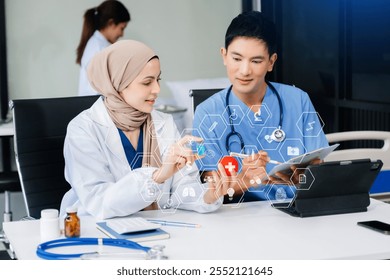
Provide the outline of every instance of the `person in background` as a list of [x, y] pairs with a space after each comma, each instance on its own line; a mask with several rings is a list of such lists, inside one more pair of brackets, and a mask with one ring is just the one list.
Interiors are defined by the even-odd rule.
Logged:
[[227, 192], [227, 185], [223, 183], [224, 169], [212, 173], [213, 182], [201, 184], [198, 169], [194, 163], [201, 155], [201, 151], [194, 154], [189, 145], [202, 142], [201, 138], [188, 135], [181, 138], [171, 115], [154, 110], [153, 106], [159, 94], [161, 74], [159, 58], [152, 49], [140, 42], [132, 40], [121, 40], [104, 49], [93, 57], [88, 68], [89, 81], [95, 90], [102, 95], [91, 107], [78, 115], [69, 123], [64, 143], [65, 177], [72, 188], [64, 195], [61, 205], [61, 217], [67, 207], [78, 207], [78, 215], [91, 215], [98, 219], [104, 219], [132, 214], [141, 210], [160, 209], [171, 211], [178, 208], [197, 211], [202, 213], [216, 210], [221, 206], [223, 197]]
[[[283, 162], [302, 154], [328, 145], [321, 123], [307, 93], [296, 87], [266, 80], [266, 74], [272, 71], [277, 59], [276, 30], [273, 23], [257, 11], [243, 12], [233, 19], [228, 28], [225, 35], [225, 47], [221, 49], [222, 60], [227, 70], [227, 75], [232, 85], [225, 89], [215, 94], [196, 107], [193, 124], [193, 135], [204, 137], [206, 152], [214, 157], [205, 157], [197, 161], [197, 165], [205, 175], [212, 170], [217, 169], [217, 165], [221, 158], [233, 152], [246, 155], [242, 162], [242, 171], [237, 175], [239, 179], [231, 182], [233, 190], [239, 189], [233, 184], [240, 184], [242, 192], [238, 193], [240, 198], [245, 191], [244, 200], [273, 200], [277, 198], [284, 198], [293, 197], [295, 190], [289, 186], [298, 182], [299, 176], [303, 171], [294, 172], [296, 166], [292, 168], [293, 177], [287, 176], [282, 173], [276, 173], [278, 178], [266, 175], [275, 165], [275, 161]], [[320, 163], [316, 158], [311, 164]]]
[[91, 86], [89, 83], [86, 70], [91, 59], [95, 54], [110, 45], [116, 42], [122, 36], [127, 25], [130, 20], [130, 13], [121, 2], [114, 0], [106, 0], [96, 7], [87, 10], [84, 15], [84, 19], [81, 37], [77, 50], [77, 54], [76, 63], [80, 65], [79, 84], [78, 95], [82, 96], [87, 95], [96, 95], [97, 93]]

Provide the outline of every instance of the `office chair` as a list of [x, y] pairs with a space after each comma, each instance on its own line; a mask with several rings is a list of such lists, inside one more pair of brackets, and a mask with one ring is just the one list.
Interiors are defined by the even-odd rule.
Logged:
[[357, 148], [337, 150], [328, 155], [325, 159], [325, 161], [332, 161], [347, 160], [369, 158], [372, 160], [380, 159], [383, 163], [382, 169], [372, 187], [370, 193], [371, 197], [373, 197], [384, 200], [390, 200], [390, 131], [347, 131], [345, 132], [341, 132], [326, 134], [327, 139], [329, 143], [338, 143], [348, 141], [371, 140], [379, 140], [383, 142], [383, 146], [380, 148]]
[[64, 177], [64, 168], [65, 164], [63, 154], [63, 146], [68, 123], [77, 115], [82, 111], [88, 108], [97, 100], [99, 96], [93, 96], [34, 99], [30, 99], [12, 100], [10, 106], [13, 111], [14, 126], [15, 132], [14, 138], [16, 162], [21, 183], [23, 195], [28, 217], [36, 218], [40, 218], [40, 213], [42, 209], [51, 208], [59, 209], [63, 195], [71, 188]]
[[21, 191], [21, 186], [19, 178], [18, 173], [17, 171], [2, 171], [4, 172], [0, 172], [0, 193], [4, 193], [4, 206], [3, 221], [6, 222], [12, 221], [11, 200], [11, 192], [17, 192]]
[[[2, 160], [3, 167], [0, 173], [0, 193], [4, 193], [4, 206], [3, 221], [6, 222], [12, 221], [11, 200], [11, 192], [21, 192], [21, 187], [19, 177], [17, 171], [13, 171], [11, 167], [12, 163], [11, 159], [13, 155], [11, 152], [11, 139], [13, 136], [13, 132], [7, 132], [11, 126], [9, 125], [12, 123], [1, 123], [1, 138]], [[2, 229], [0, 231], [0, 244], [4, 245], [5, 249], [0, 251], [0, 260], [7, 260], [11, 259], [9, 254], [7, 251], [9, 247], [8, 239], [4, 235]]]
[[189, 94], [192, 99], [192, 107], [194, 113], [196, 108], [200, 103], [201, 103], [214, 94], [222, 90], [222, 88], [218, 88], [214, 89], [191, 89]]
[[7, 222], [12, 220], [12, 214], [10, 204], [11, 200], [10, 199], [11, 192], [17, 192], [21, 191], [21, 187], [17, 171], [12, 170], [12, 159], [14, 155], [12, 149], [13, 127], [12, 122], [1, 122], [0, 127], [1, 150], [2, 154], [1, 163], [2, 161], [2, 171], [0, 171], [0, 193], [4, 193], [4, 217], [3, 221]]
[[[4, 192], [5, 207], [4, 208], [3, 221], [8, 222], [12, 221], [11, 201], [10, 194], [12, 192], [17, 192], [21, 191], [21, 187], [19, 177], [17, 171], [6, 171], [6, 168], [3, 167], [4, 171], [0, 173], [0, 192]], [[5, 249], [0, 251], [0, 260], [11, 260], [11, 253], [9, 253], [9, 243], [2, 230], [0, 232], [0, 243], [4, 245]], [[3, 157], [7, 156], [3, 152]]]

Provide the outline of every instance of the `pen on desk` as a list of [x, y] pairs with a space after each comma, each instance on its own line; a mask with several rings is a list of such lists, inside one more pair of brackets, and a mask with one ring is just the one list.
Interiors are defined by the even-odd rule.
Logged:
[[187, 223], [183, 222], [167, 221], [163, 220], [158, 220], [148, 219], [149, 222], [158, 224], [166, 226], [172, 226], [183, 227], [198, 228], [202, 226], [198, 224]]
[[[243, 158], [249, 157], [251, 155], [238, 153], [234, 152], [230, 152], [230, 156], [234, 156], [238, 157]], [[269, 163], [278, 165], [282, 163], [271, 159], [267, 162]], [[253, 153], [252, 156], [253, 158]]]

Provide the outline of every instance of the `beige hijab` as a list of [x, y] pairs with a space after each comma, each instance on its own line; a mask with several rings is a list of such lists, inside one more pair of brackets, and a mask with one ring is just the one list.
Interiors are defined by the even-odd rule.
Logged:
[[144, 44], [140, 42], [132, 40], [121, 40], [109, 46], [94, 56], [89, 64], [87, 71], [89, 80], [93, 88], [105, 97], [104, 102], [110, 117], [118, 128], [124, 131], [131, 131], [143, 126], [143, 145], [144, 149], [143, 156], [143, 166], [161, 167], [160, 154], [156, 137], [154, 125], [150, 114], [139, 111], [129, 105], [123, 100], [119, 94], [137, 77], [150, 59], [156, 56], [153, 50]]

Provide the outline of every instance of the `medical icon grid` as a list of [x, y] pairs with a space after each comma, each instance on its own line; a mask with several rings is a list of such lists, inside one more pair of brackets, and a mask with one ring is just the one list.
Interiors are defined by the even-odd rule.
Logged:
[[[156, 147], [155, 154], [162, 154], [162, 158], [160, 159], [155, 159], [162, 164], [164, 161], [172, 164], [176, 162], [176, 160], [173, 160], [173, 162], [167, 162], [167, 159], [175, 153], [174, 150], [173, 146], [177, 141], [178, 139], [173, 138], [161, 137], [158, 139], [159, 145]], [[160, 151], [161, 147], [166, 147], [165, 150], [161, 150]]]
[[[159, 157], [155, 157], [153, 153], [149, 153], [137, 152], [132, 160], [131, 159], [130, 166], [133, 166], [140, 158], [142, 162], [143, 157], [152, 157], [154, 161], [161, 164], [162, 163], [160, 158]], [[147, 163], [142, 163], [142, 166], [143, 167], [149, 167]]]
[[300, 190], [309, 190], [313, 184], [315, 180], [315, 177], [310, 169], [311, 168], [299, 168], [295, 169], [290, 178], [290, 181], [293, 182], [293, 177], [294, 179], [297, 175], [298, 177], [298, 181], [296, 187]]
[[219, 162], [223, 167], [227, 176], [232, 176], [233, 172], [236, 173], [238, 173], [239, 168], [239, 164], [237, 160], [234, 157], [230, 156], [225, 156], [221, 158]]
[[168, 192], [162, 192], [157, 201], [161, 208], [160, 209], [161, 212], [164, 213], [175, 213], [181, 203], [181, 201], [177, 192], [172, 193]]
[[270, 119], [272, 118], [272, 114], [267, 105], [266, 103], [259, 105], [254, 105], [250, 107], [246, 114], [247, 121], [254, 127], [259, 126], [265, 126]]
[[[229, 177], [224, 179], [224, 182], [230, 184], [235, 184], [239, 189], [238, 191], [232, 188], [231, 187], [227, 189], [227, 198], [230, 203], [228, 204], [223, 204], [223, 206], [228, 206], [232, 208], [239, 208], [241, 204], [243, 201], [244, 193], [243, 188], [240, 181], [237, 181]], [[216, 192], [218, 192], [222, 186], [223, 182], [221, 181], [217, 184], [216, 188]], [[234, 198], [235, 202], [232, 202]]]
[[[152, 119], [152, 120], [147, 128], [147, 129], [149, 132], [149, 133], [153, 139], [157, 139], [158, 138], [156, 134], [156, 128], [159, 128], [159, 131], [161, 131], [161, 134], [164, 135], [167, 128], [166, 126], [166, 122], [163, 120], [156, 120]], [[154, 126], [154, 129], [152, 129], [152, 126]]]
[[[254, 110], [249, 109], [245, 114], [238, 105], [229, 105], [231, 113], [229, 117], [234, 125], [239, 125], [245, 117], [249, 119], [252, 126], [262, 126], [257, 138], [258, 145], [246, 145], [240, 153], [251, 154], [252, 150], [256, 153], [260, 150], [277, 150], [284, 161], [302, 154], [306, 153], [307, 149], [300, 139], [287, 138], [282, 142], [275, 141], [272, 137], [272, 132], [278, 127], [264, 127], [272, 115], [266, 104], [263, 104]], [[207, 118], [208, 127], [205, 136], [201, 131], [196, 128], [183, 130], [182, 135], [187, 134], [193, 134], [192, 130], [198, 130], [196, 134], [201, 136], [206, 141], [199, 146], [192, 147], [193, 152], [198, 152], [207, 157], [220, 157], [224, 154], [216, 143], [212, 142], [216, 140], [220, 140], [227, 130], [229, 125], [228, 120], [225, 120], [227, 109], [221, 114], [206, 114], [200, 124], [200, 126], [204, 125]], [[317, 112], [304, 112], [300, 117], [296, 123], [297, 128], [304, 137], [318, 137], [324, 126], [324, 124], [320, 116]], [[288, 200], [292, 203], [295, 198], [287, 198], [284, 188], [277, 188], [273, 198], [278, 202]], [[306, 183], [311, 181], [310, 187], [314, 181], [314, 177], [310, 180], [306, 177], [304, 170], [300, 170], [299, 181], [300, 189], [305, 189]], [[183, 203], [186, 198], [190, 198], [193, 193], [190, 189], [184, 187], [182, 191], [180, 199]], [[248, 192], [263, 192], [266, 190], [270, 191], [273, 188], [249, 188]], [[215, 168], [215, 165], [209, 166], [200, 160], [199, 162], [204, 169], [211, 168]], [[291, 179], [291, 185], [286, 186], [294, 190], [295, 187]], [[236, 206], [238, 208], [243, 198], [243, 194]], [[305, 126], [299, 125], [305, 118]], [[270, 193], [265, 195], [271, 202]], [[244, 182], [239, 182], [241, 189]], [[234, 189], [229, 191], [234, 196]], [[206, 149], [211, 146], [213, 149]], [[211, 138], [209, 134], [213, 135]]]
[[[267, 188], [266, 196], [268, 201], [273, 207], [278, 208], [290, 208], [293, 203], [296, 197], [296, 188], [294, 184], [289, 185], [291, 184], [283, 185], [274, 184]], [[286, 189], [290, 189], [290, 193], [294, 193], [294, 195], [292, 198], [288, 196]]]
[[[221, 158], [219, 162], [223, 167], [225, 171], [227, 177], [223, 177], [221, 181], [217, 182], [216, 191], [216, 196], [220, 189], [224, 183], [232, 184], [236, 186], [238, 186], [239, 190], [240, 191], [238, 191], [231, 187], [227, 189], [228, 201], [232, 201], [234, 196], [235, 196], [239, 197], [238, 202], [229, 204], [233, 207], [239, 207], [239, 206], [242, 202], [244, 194], [244, 189], [241, 181], [236, 177], [232, 177], [233, 172], [238, 172], [239, 167], [239, 163], [238, 162], [234, 157], [230, 156], [225, 156]], [[206, 181], [210, 182], [209, 180], [213, 178], [206, 178]], [[216, 182], [212, 182], [210, 183], [214, 183]]]
[[268, 182], [270, 178], [269, 178], [264, 167], [262, 167], [258, 168], [263, 170], [257, 175], [249, 176], [250, 170], [246, 170], [243, 177], [249, 177], [251, 178], [249, 184], [250, 182], [251, 187], [246, 190], [251, 193], [264, 193], [266, 184], [264, 183], [267, 182]]
[[223, 135], [224, 135], [228, 125], [226, 123], [223, 117], [219, 114], [209, 114], [205, 115], [200, 123], [200, 127], [206, 126], [206, 134], [201, 131], [200, 132], [201, 137], [206, 141], [209, 140], [220, 140]]
[[[206, 141], [201, 144], [203, 145], [198, 145], [198, 149], [203, 153], [203, 156], [209, 158], [214, 159], [216, 160], [211, 162], [218, 162], [222, 157], [223, 152], [222, 152], [217, 143], [214, 143]], [[212, 163], [207, 163], [201, 159], [194, 164], [198, 163], [201, 167], [199, 169], [203, 170], [214, 169], [216, 164]], [[179, 172], [181, 171], [180, 169]]]
[[[317, 112], [303, 112], [297, 121], [296, 124], [297, 129], [298, 129], [303, 137], [318, 137], [322, 131], [325, 125], [319, 113]], [[302, 127], [302, 123], [303, 121], [304, 125]]]
[[256, 139], [261, 148], [261, 150], [267, 151], [272, 150], [277, 150], [281, 144], [282, 142], [275, 141], [273, 138], [272, 133], [278, 128], [276, 127], [263, 127], [260, 131]]
[[[257, 146], [253, 145], [244, 145], [244, 147], [240, 152], [241, 154], [245, 154], [252, 158], [252, 161], [249, 163], [246, 164], [249, 166], [256, 166], [259, 164], [259, 160], [254, 160], [255, 155], [258, 154], [259, 150]], [[241, 163], [243, 159], [239, 158], [239, 162]]]
[[161, 190], [158, 184], [151, 179], [152, 178], [148, 179], [145, 180], [141, 175], [134, 172], [135, 180], [136, 181], [143, 182], [143, 184], [140, 190], [140, 195], [145, 202], [152, 203], [156, 201], [160, 198], [161, 194]]
[[[226, 123], [229, 126], [231, 122], [234, 125], [240, 125], [244, 118], [245, 113], [243, 111], [239, 105], [228, 105], [224, 110], [222, 114], [222, 116], [227, 116], [225, 117], [229, 118]], [[230, 108], [230, 112], [229, 114], [229, 110]]]
[[196, 204], [201, 201], [203, 201], [203, 197], [205, 193], [207, 190], [207, 185], [202, 184], [202, 183], [199, 179], [196, 184], [194, 183], [189, 184], [186, 182], [182, 183], [177, 187], [176, 192], [178, 194], [178, 198], [180, 202], [180, 203], [191, 204]]
[[288, 138], [281, 144], [279, 149], [278, 151], [280, 155], [283, 159], [283, 161], [287, 161], [292, 158], [296, 157], [303, 154], [307, 152], [307, 151], [301, 139], [295, 138], [297, 139], [292, 138]]

